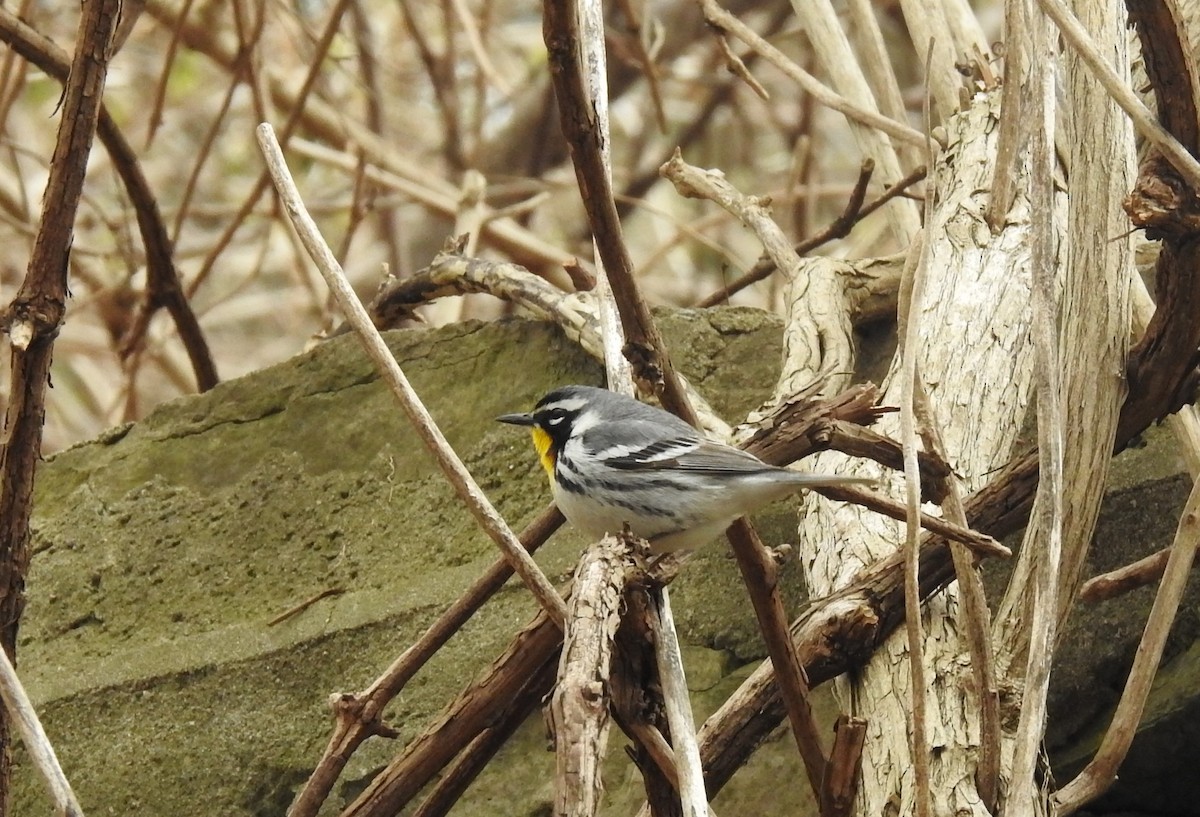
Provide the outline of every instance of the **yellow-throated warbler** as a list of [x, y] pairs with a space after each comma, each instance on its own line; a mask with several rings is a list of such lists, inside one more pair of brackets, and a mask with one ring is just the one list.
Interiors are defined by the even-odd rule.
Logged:
[[768, 465], [749, 453], [730, 446], [705, 440], [696, 430], [670, 413], [604, 389], [574, 385], [557, 389], [543, 397], [530, 413], [502, 415], [499, 422], [531, 427], [533, 442], [550, 480], [555, 501], [567, 520], [585, 535], [596, 540], [606, 533], [619, 533], [627, 522], [633, 534], [651, 541], [652, 550], [658, 553], [700, 546], [716, 538], [737, 518], [807, 487], [872, 482], [862, 478], [803, 473]]

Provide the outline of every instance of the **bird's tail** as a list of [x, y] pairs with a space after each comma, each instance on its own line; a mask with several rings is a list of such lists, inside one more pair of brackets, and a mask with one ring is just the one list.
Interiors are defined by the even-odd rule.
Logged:
[[847, 485], [877, 485], [877, 480], [872, 478], [858, 476], [811, 473], [788, 470], [791, 477], [789, 481], [796, 486], [805, 487], [829, 487]]

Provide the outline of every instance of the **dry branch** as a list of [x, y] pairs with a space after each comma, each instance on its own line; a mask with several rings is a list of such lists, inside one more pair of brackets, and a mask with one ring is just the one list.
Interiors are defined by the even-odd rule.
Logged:
[[1162, 583], [1156, 596], [1123, 691], [1112, 720], [1095, 756], [1077, 777], [1057, 791], [1052, 798], [1057, 814], [1068, 815], [1101, 794], [1115, 781], [1119, 767], [1126, 757], [1140, 723], [1146, 702], [1174, 620], [1185, 589], [1200, 540], [1200, 482], [1196, 482], [1182, 513]]
[[565, 603], [503, 519], [490, 503], [426, 410], [368, 316], [306, 210], [288, 171], [270, 125], [264, 124], [257, 129], [257, 135], [267, 163], [269, 172], [298, 233], [330, 288], [344, 314], [389, 387], [397, 397], [418, 434], [459, 496], [485, 532], [492, 538], [552, 619], [561, 626], [566, 614]]
[[809, 700], [810, 688], [789, 633], [787, 615], [778, 584], [778, 565], [748, 521], [741, 519], [735, 522], [726, 533], [738, 564], [769, 654], [777, 670], [777, 678], [791, 727], [815, 798], [819, 801], [822, 797], [827, 762]]
[[[1031, 588], [1021, 615], [1028, 638], [1028, 651], [1025, 657], [1024, 686], [1012, 764], [1012, 792], [1010, 805], [1017, 813], [1032, 814], [1037, 807], [1036, 765], [1042, 751], [1049, 680], [1060, 596], [1059, 579], [1063, 529], [1063, 402], [1057, 322], [1055, 228], [1053, 214], [1055, 157], [1053, 152], [1056, 108], [1053, 71], [1041, 60], [1034, 61], [1027, 109], [1031, 118], [1030, 149], [1030, 205], [1035, 215], [1031, 240], [1033, 311], [1031, 326], [1036, 351], [1037, 419], [1039, 454], [1039, 478], [1030, 527], [1025, 534], [1022, 561], [1030, 564]], [[1047, 23], [1039, 13], [1027, 20], [1032, 54], [1053, 47]]]
[[[4, 418], [4, 434], [0, 449], [0, 647], [15, 657], [18, 629], [25, 603], [24, 586], [30, 558], [29, 544], [34, 476], [40, 459], [47, 390], [55, 341], [65, 316], [68, 291], [68, 263], [74, 224], [103, 97], [112, 37], [120, 11], [120, 0], [96, 0], [84, 6], [76, 39], [76, 48], [62, 98], [60, 120], [41, 213], [40, 225], [25, 277], [13, 301], [0, 314], [0, 329], [8, 334], [11, 349], [10, 392]], [[8, 721], [0, 725], [0, 808], [5, 808], [10, 799], [11, 751]]]
[[1157, 582], [1162, 578], [1172, 550], [1168, 547], [1123, 567], [1091, 578], [1080, 587], [1079, 600], [1086, 603], [1093, 603], [1117, 597], [1140, 587]]
[[646, 303], [639, 293], [632, 262], [625, 244], [604, 156], [604, 133], [600, 130], [591, 96], [587, 91], [579, 46], [581, 39], [576, 3], [549, 0], [543, 4], [543, 29], [559, 111], [561, 128], [570, 148], [578, 185], [597, 252], [603, 263], [620, 316], [626, 342], [625, 355], [633, 365], [635, 379], [649, 392], [660, 396], [664, 407], [694, 426], [699, 426], [698, 418], [688, 400]]
[[851, 814], [861, 769], [862, 750], [866, 737], [866, 720], [842, 715], [837, 720], [834, 727], [835, 737], [822, 786], [820, 806], [821, 817], [847, 817]]
[[[135, 152], [103, 104], [98, 115], [97, 133], [124, 184], [135, 213], [146, 254], [147, 286], [145, 300], [132, 326], [122, 339], [120, 353], [126, 358], [139, 346], [149, 322], [158, 309], [165, 307], [171, 316], [193, 368], [199, 391], [207, 391], [219, 382], [216, 367], [197, 318], [185, 296], [174, 260], [173, 249], [155, 199]], [[70, 70], [70, 61], [63, 51], [4, 8], [0, 8], [0, 37], [23, 57], [60, 82], [66, 83]]]
[[[925, 166], [919, 166], [897, 182], [888, 186], [877, 198], [864, 205], [862, 199], [870, 177], [867, 160], [842, 213], [822, 230], [798, 243], [794, 247], [795, 254], [802, 256], [825, 244], [848, 235], [855, 224], [898, 196], [906, 195], [911, 187], [926, 177]], [[778, 269], [774, 260], [768, 255], [764, 255], [743, 275], [699, 301], [696, 306], [707, 307], [723, 304], [734, 294], [768, 277]]]
[[913, 128], [860, 106], [833, 91], [795, 63], [714, 0], [697, 0], [709, 25], [718, 32], [722, 32], [736, 37], [793, 80], [822, 104], [865, 126], [877, 129], [900, 141], [920, 146], [924, 144], [926, 138]]
[[[381, 721], [385, 708], [403, 689], [411, 679], [430, 659], [513, 574], [512, 566], [501, 557], [482, 575], [411, 645], [360, 695], [341, 694], [332, 696], [331, 704], [334, 714], [334, 729], [323, 755], [289, 809], [289, 817], [313, 817], [325, 801], [353, 753], [369, 737], [392, 731]], [[531, 553], [537, 550], [565, 520], [552, 504], [520, 534], [522, 545]], [[495, 740], [497, 736], [493, 731], [486, 740]], [[479, 754], [487, 747], [479, 747]]]
[[0, 650], [0, 693], [9, 722], [16, 724], [17, 730], [34, 765], [44, 781], [58, 817], [82, 817], [83, 813], [32, 704], [5, 650]]
[[609, 680], [613, 645], [619, 621], [619, 610], [624, 589], [629, 548], [611, 534], [587, 549], [577, 565], [559, 666], [559, 672], [550, 706], [557, 762], [555, 797], [555, 815], [586, 817], [598, 813], [603, 787], [601, 768], [606, 748], [609, 724]]
[[777, 398], [795, 392], [800, 377], [810, 380], [817, 371], [837, 372], [828, 378], [827, 389], [838, 390], [848, 384], [854, 361], [853, 340], [845, 293], [830, 261], [822, 258], [801, 259], [769, 213], [769, 199], [744, 195], [728, 182], [720, 172], [701, 169], [687, 164], [677, 152], [659, 171], [673, 183], [680, 196], [711, 200], [736, 217], [754, 233], [789, 284], [788, 300], [791, 313], [785, 323], [784, 377], [777, 386]]
[[682, 817], [708, 817], [708, 797], [705, 788], [680, 647], [667, 588], [663, 586], [658, 594], [658, 599], [651, 598], [647, 611], [654, 642], [655, 656], [662, 688], [663, 704], [672, 735]]
[[[1174, 117], [1163, 124], [1172, 125], [1177, 130], [1170, 131], [1156, 120], [1154, 116], [1140, 101], [1129, 86], [1126, 78], [1120, 77], [1109, 63], [1107, 58], [1078, 20], [1060, 0], [1036, 0], [1043, 12], [1052, 19], [1063, 37], [1088, 65], [1113, 100], [1126, 112], [1138, 133], [1158, 150], [1193, 189], [1200, 190], [1200, 162], [1188, 151], [1195, 146], [1180, 144], [1180, 138], [1196, 138], [1196, 122], [1193, 118], [1187, 131], [1179, 130], [1184, 119], [1180, 111], [1167, 115], [1160, 106], [1160, 116]], [[1172, 42], [1178, 43], [1181, 32], [1174, 28], [1168, 37], [1164, 37], [1163, 45], [1170, 47]], [[1153, 48], [1160, 46], [1157, 40]], [[1152, 59], [1147, 53], [1147, 62]]]
[[[912, 713], [910, 735], [910, 748], [915, 793], [914, 801], [916, 817], [929, 817], [932, 807], [928, 735], [929, 730], [924, 651], [925, 636], [921, 621], [919, 577], [919, 548], [920, 478], [917, 463], [916, 393], [923, 390], [917, 365], [921, 335], [919, 316], [924, 298], [925, 280], [928, 275], [929, 251], [925, 234], [921, 230], [913, 239], [901, 284], [898, 313], [900, 403], [900, 426], [903, 449], [906, 520], [903, 545], [904, 563], [905, 627], [907, 643]], [[926, 198], [926, 222], [932, 214], [932, 199]], [[926, 117], [928, 126], [928, 98], [926, 98]]]

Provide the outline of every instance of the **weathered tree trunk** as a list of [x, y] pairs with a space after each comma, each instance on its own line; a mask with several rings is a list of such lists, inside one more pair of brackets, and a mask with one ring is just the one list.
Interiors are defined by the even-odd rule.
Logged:
[[[948, 145], [938, 162], [937, 197], [933, 220], [926, 232], [930, 254], [923, 302], [910, 319], [919, 321], [922, 341], [915, 353], [951, 463], [967, 490], [979, 487], [1009, 456], [1030, 400], [1033, 351], [1029, 336], [1028, 203], [1019, 193], [1002, 231], [993, 235], [982, 216], [993, 173], [999, 97], [979, 96], [970, 108], [947, 123]], [[953, 586], [925, 606], [923, 618], [933, 814], [987, 814], [975, 787], [976, 756], [980, 737], [980, 699], [972, 679], [957, 588]], [[868, 720], [858, 814], [914, 814], [913, 764], [909, 742], [913, 715], [907, 641], [902, 631], [891, 638], [861, 673], [838, 681], [837, 691], [845, 712]], [[901, 526], [851, 506], [832, 507], [818, 500], [809, 507], [801, 525], [802, 557], [812, 594], [822, 596], [844, 585], [861, 567], [893, 551], [903, 535]], [[899, 404], [898, 359], [885, 385], [884, 405]], [[899, 421], [894, 415], [882, 421], [882, 432], [897, 436]], [[897, 496], [902, 493], [901, 477], [884, 473]]]

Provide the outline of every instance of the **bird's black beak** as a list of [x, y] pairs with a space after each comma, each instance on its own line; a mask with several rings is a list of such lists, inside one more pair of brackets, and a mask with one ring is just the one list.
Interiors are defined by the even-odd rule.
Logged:
[[535, 421], [531, 414], [525, 413], [504, 414], [495, 419], [499, 422], [513, 425], [524, 426], [533, 426]]

